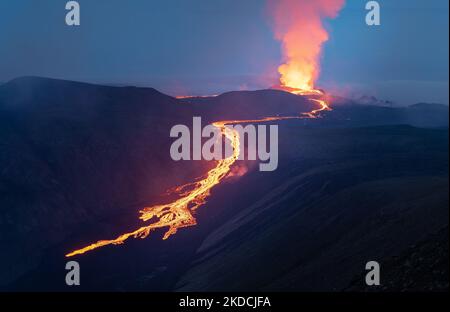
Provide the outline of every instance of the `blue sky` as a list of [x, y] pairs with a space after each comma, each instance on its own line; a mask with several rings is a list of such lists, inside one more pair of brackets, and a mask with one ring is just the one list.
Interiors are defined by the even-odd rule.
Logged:
[[[79, 0], [81, 8], [81, 27], [69, 27], [64, 24], [66, 0], [0, 0], [0, 81], [7, 81], [19, 76], [34, 75], [102, 83], [151, 86], [170, 94], [209, 94], [232, 90], [264, 88], [270, 86], [276, 76], [276, 69], [281, 60], [280, 43], [275, 40], [268, 20], [265, 0]], [[410, 104], [422, 101], [448, 103], [448, 0], [380, 0], [382, 26], [369, 28], [365, 23], [365, 0], [349, 0], [337, 19], [326, 23], [332, 39], [326, 44], [322, 58], [322, 72], [318, 85], [336, 93], [351, 96], [370, 94], [402, 104]]]

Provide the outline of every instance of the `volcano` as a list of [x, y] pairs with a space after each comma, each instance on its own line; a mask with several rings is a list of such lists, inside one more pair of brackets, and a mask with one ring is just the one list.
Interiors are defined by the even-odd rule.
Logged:
[[[271, 174], [258, 172], [252, 162], [245, 162], [248, 172], [241, 177], [226, 180], [211, 191], [210, 198], [196, 214], [198, 224], [162, 242], [163, 230], [158, 230], [145, 240], [132, 240], [121, 246], [103, 248], [77, 258], [83, 268], [82, 290], [340, 290], [357, 287], [352, 281], [364, 271], [364, 263], [375, 259], [392, 263], [392, 271], [401, 271], [404, 267], [391, 259], [399, 255], [406, 256], [413, 246], [429, 244], [448, 227], [448, 106], [422, 103], [407, 107], [391, 107], [330, 96], [334, 110], [323, 111], [319, 119], [280, 120], [280, 168]], [[320, 107], [310, 98], [281, 90], [235, 91], [212, 97], [196, 97], [177, 99], [150, 88], [114, 87], [26, 76], [0, 85], [0, 194], [1, 249], [7, 251], [1, 259], [0, 286], [6, 290], [67, 290], [60, 272], [64, 267], [66, 252], [87, 243], [132, 230], [139, 226], [138, 209], [177, 197], [166, 190], [194, 181], [214, 166], [210, 161], [175, 162], [170, 159], [170, 128], [175, 124], [187, 124], [195, 116], [201, 116], [205, 121], [253, 119], [307, 113]], [[438, 263], [436, 280], [416, 287], [448, 288], [448, 269]], [[443, 250], [422, 248], [430, 259]], [[391, 289], [404, 287], [394, 283]]]

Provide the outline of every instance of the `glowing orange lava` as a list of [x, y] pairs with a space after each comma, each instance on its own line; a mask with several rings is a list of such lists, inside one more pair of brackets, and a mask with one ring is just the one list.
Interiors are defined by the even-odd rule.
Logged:
[[[231, 170], [231, 166], [236, 162], [240, 153], [240, 142], [239, 133], [232, 128], [225, 126], [227, 125], [243, 123], [257, 123], [289, 119], [308, 118], [315, 118], [319, 116], [320, 112], [330, 109], [326, 101], [319, 99], [309, 99], [321, 105], [318, 109], [313, 110], [300, 116], [272, 117], [250, 120], [235, 120], [219, 121], [212, 124], [218, 128], [231, 145], [233, 152], [231, 156], [218, 161], [215, 167], [208, 171], [204, 178], [198, 181], [177, 187], [171, 190], [181, 197], [170, 203], [143, 208], [140, 212], [140, 219], [143, 221], [155, 221], [145, 226], [143, 226], [134, 231], [123, 234], [111, 240], [100, 240], [85, 247], [66, 254], [67, 257], [83, 254], [89, 251], [108, 245], [116, 245], [121, 244], [130, 237], [137, 238], [146, 238], [153, 230], [161, 228], [168, 228], [163, 237], [165, 239], [174, 234], [181, 228], [196, 225], [196, 220], [193, 214], [195, 210], [206, 202], [206, 198], [210, 195], [211, 189], [227, 176]], [[308, 94], [323, 94], [318, 89], [311, 93], [304, 92]]]

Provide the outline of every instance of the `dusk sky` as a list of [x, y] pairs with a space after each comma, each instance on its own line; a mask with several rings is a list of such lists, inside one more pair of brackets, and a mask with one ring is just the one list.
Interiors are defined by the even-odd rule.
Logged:
[[[233, 90], [269, 88], [277, 79], [277, 68], [281, 63], [280, 43], [274, 39], [264, 0], [169, 0], [159, 1], [137, 0], [79, 0], [81, 8], [81, 27], [70, 27], [65, 24], [65, 0], [0, 0], [0, 83], [20, 76], [33, 75], [109, 84], [149, 86], [171, 95], [212, 94]], [[326, 22], [331, 38], [324, 48], [322, 59], [322, 72], [317, 85], [333, 93], [350, 96], [369, 94], [401, 104], [411, 104], [419, 102], [436, 102], [448, 104], [449, 54], [448, 31], [448, 0], [381, 0], [381, 26], [371, 28], [365, 24], [365, 0], [347, 0], [347, 4], [335, 20]]]

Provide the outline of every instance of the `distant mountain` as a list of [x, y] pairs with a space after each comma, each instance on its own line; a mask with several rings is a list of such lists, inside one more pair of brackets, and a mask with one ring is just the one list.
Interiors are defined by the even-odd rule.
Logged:
[[212, 121], [220, 120], [243, 119], [250, 119], [261, 118], [271, 116], [299, 116], [301, 113], [308, 112], [315, 108], [316, 104], [308, 100], [304, 97], [297, 96], [280, 90], [258, 90], [256, 91], [237, 91], [229, 92], [213, 97], [200, 97], [181, 99], [180, 102], [190, 105], [193, 111], [208, 118]]
[[[391, 102], [378, 100], [374, 97], [365, 96], [356, 100], [330, 96], [333, 111], [322, 113], [323, 118], [318, 121], [305, 120], [304, 123], [316, 126], [334, 127], [338, 126], [351, 127], [400, 124], [428, 128], [447, 128], [449, 124], [449, 106], [439, 104], [418, 104], [407, 107], [394, 107]], [[258, 91], [238, 91], [225, 93], [221, 95], [212, 97], [198, 97], [179, 99], [183, 103], [190, 104], [193, 110], [206, 117], [213, 116], [212, 121], [216, 120], [218, 115], [223, 119], [250, 119], [271, 116], [297, 116], [312, 109], [318, 105], [302, 96], [298, 96], [279, 90], [260, 90]]]
[[393, 102], [384, 100], [380, 100], [373, 96], [370, 96], [364, 95], [354, 101], [360, 104], [367, 105], [385, 106], [389, 107], [393, 106]]
[[[151, 88], [99, 86], [85, 83], [35, 77], [22, 77], [0, 86], [0, 103], [4, 103], [0, 108], [7, 111], [20, 110], [31, 112], [36, 109], [46, 114], [57, 109], [59, 114], [65, 114], [74, 118], [81, 116], [88, 118], [100, 106], [105, 102], [124, 107], [128, 102], [133, 104], [139, 101], [140, 106], [145, 105], [147, 110], [160, 116], [169, 116], [174, 120], [179, 119], [184, 120], [192, 116], [202, 116], [210, 122], [220, 119], [251, 119], [272, 116], [297, 116], [312, 109], [318, 105], [302, 96], [298, 96], [280, 90], [234, 91], [215, 96], [178, 99], [165, 95]], [[379, 100], [372, 96], [363, 96], [356, 100], [335, 97], [331, 97], [333, 112], [325, 112], [322, 125], [327, 124], [334, 126], [340, 123], [346, 126], [405, 124], [422, 127], [448, 127], [448, 106], [439, 104], [431, 104], [421, 103], [405, 107], [394, 107], [391, 102]]]
[[330, 126], [347, 126], [392, 125], [402, 124], [425, 128], [448, 128], [449, 124], [449, 106], [440, 104], [418, 104], [405, 107], [393, 107], [382, 105], [362, 105], [353, 101], [349, 101], [349, 103], [343, 103], [341, 99], [339, 105], [333, 106], [333, 111], [326, 114], [322, 124]]

